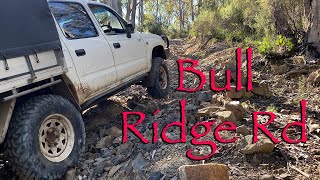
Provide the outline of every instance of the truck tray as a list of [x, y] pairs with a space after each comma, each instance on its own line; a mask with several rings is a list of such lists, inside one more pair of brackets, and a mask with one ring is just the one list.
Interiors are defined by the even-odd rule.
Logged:
[[66, 72], [63, 59], [59, 54], [60, 50], [52, 50], [50, 51], [42, 52], [10, 59], [0, 60], [0, 93], [6, 92], [24, 86], [60, 75]]

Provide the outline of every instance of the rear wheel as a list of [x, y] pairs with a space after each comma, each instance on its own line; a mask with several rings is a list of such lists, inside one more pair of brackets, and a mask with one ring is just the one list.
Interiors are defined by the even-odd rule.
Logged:
[[85, 138], [84, 124], [80, 112], [67, 100], [59, 96], [49, 95], [45, 95], [30, 99], [16, 108], [9, 128], [5, 143], [6, 153], [10, 164], [14, 172], [22, 179], [59, 179], [64, 175], [67, 169], [75, 164], [83, 151]]
[[168, 68], [166, 64], [162, 58], [158, 57], [157, 57], [153, 59], [151, 77], [152, 82], [153, 80], [153, 85], [150, 87], [148, 87], [148, 91], [150, 95], [154, 98], [159, 99], [165, 98], [168, 94], [170, 89], [170, 81]]

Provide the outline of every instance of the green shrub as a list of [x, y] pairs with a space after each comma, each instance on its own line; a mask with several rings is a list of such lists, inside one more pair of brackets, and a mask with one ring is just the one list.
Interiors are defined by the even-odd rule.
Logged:
[[203, 10], [194, 22], [191, 29], [191, 35], [198, 38], [202, 38], [200, 39], [203, 40], [207, 38], [211, 38], [214, 37], [218, 39], [224, 39], [223, 31], [222, 26], [219, 19], [219, 14], [215, 13], [217, 12], [207, 10]]
[[257, 48], [258, 47], [260, 53], [264, 55], [274, 54], [279, 53], [283, 53], [278, 51], [280, 50], [278, 49], [282, 49], [284, 53], [285, 52], [290, 52], [293, 50], [294, 44], [293, 44], [291, 39], [286, 37], [282, 35], [278, 35], [276, 38], [264, 37], [261, 42], [260, 40], [257, 44]]
[[293, 44], [291, 39], [281, 35], [278, 35], [277, 42], [276, 40], [276, 45], [281, 47], [285, 47], [288, 52], [292, 51], [292, 50], [294, 46], [294, 44]]
[[[261, 0], [252, 2], [252, 0], [231, 0], [222, 5], [215, 9], [211, 9], [207, 10], [203, 9], [200, 14], [194, 22], [192, 26], [191, 32], [191, 36], [195, 36], [203, 40], [207, 37], [215, 38], [221, 40], [225, 40], [230, 43], [237, 42], [243, 42], [248, 39], [255, 40], [260, 40], [268, 34], [274, 31], [274, 24], [271, 17], [270, 6], [267, 0]], [[262, 9], [265, 12], [261, 12]]]

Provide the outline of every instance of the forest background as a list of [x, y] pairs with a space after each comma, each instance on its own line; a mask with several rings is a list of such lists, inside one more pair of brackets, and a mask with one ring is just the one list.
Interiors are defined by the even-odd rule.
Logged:
[[257, 48], [261, 54], [278, 59], [284, 58], [300, 53], [315, 58], [320, 58], [320, 23], [319, 19], [320, 11], [319, 0], [214, 0], [100, 0], [100, 2], [110, 5], [113, 8], [129, 22], [135, 25], [138, 31], [145, 31], [161, 35], [166, 35], [172, 39], [179, 38], [194, 38], [204, 46], [216, 43], [218, 41], [224, 41], [231, 44], [238, 43]]

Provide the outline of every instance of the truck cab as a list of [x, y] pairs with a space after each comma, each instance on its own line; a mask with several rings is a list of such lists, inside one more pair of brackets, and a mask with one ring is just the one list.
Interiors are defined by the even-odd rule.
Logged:
[[[49, 0], [49, 6], [55, 18], [65, 57], [69, 71], [67, 75], [73, 84], [79, 84], [75, 90], [78, 90], [77, 97], [79, 104], [83, 104], [89, 101], [96, 96], [126, 85], [143, 78], [150, 72], [152, 64], [152, 56], [156, 54], [166, 59], [168, 55], [168, 44], [160, 36], [134, 31], [133, 25], [129, 24], [117, 13], [108, 6], [102, 3], [77, 0], [72, 1], [56, 0]], [[73, 74], [75, 71], [77, 75]]]

